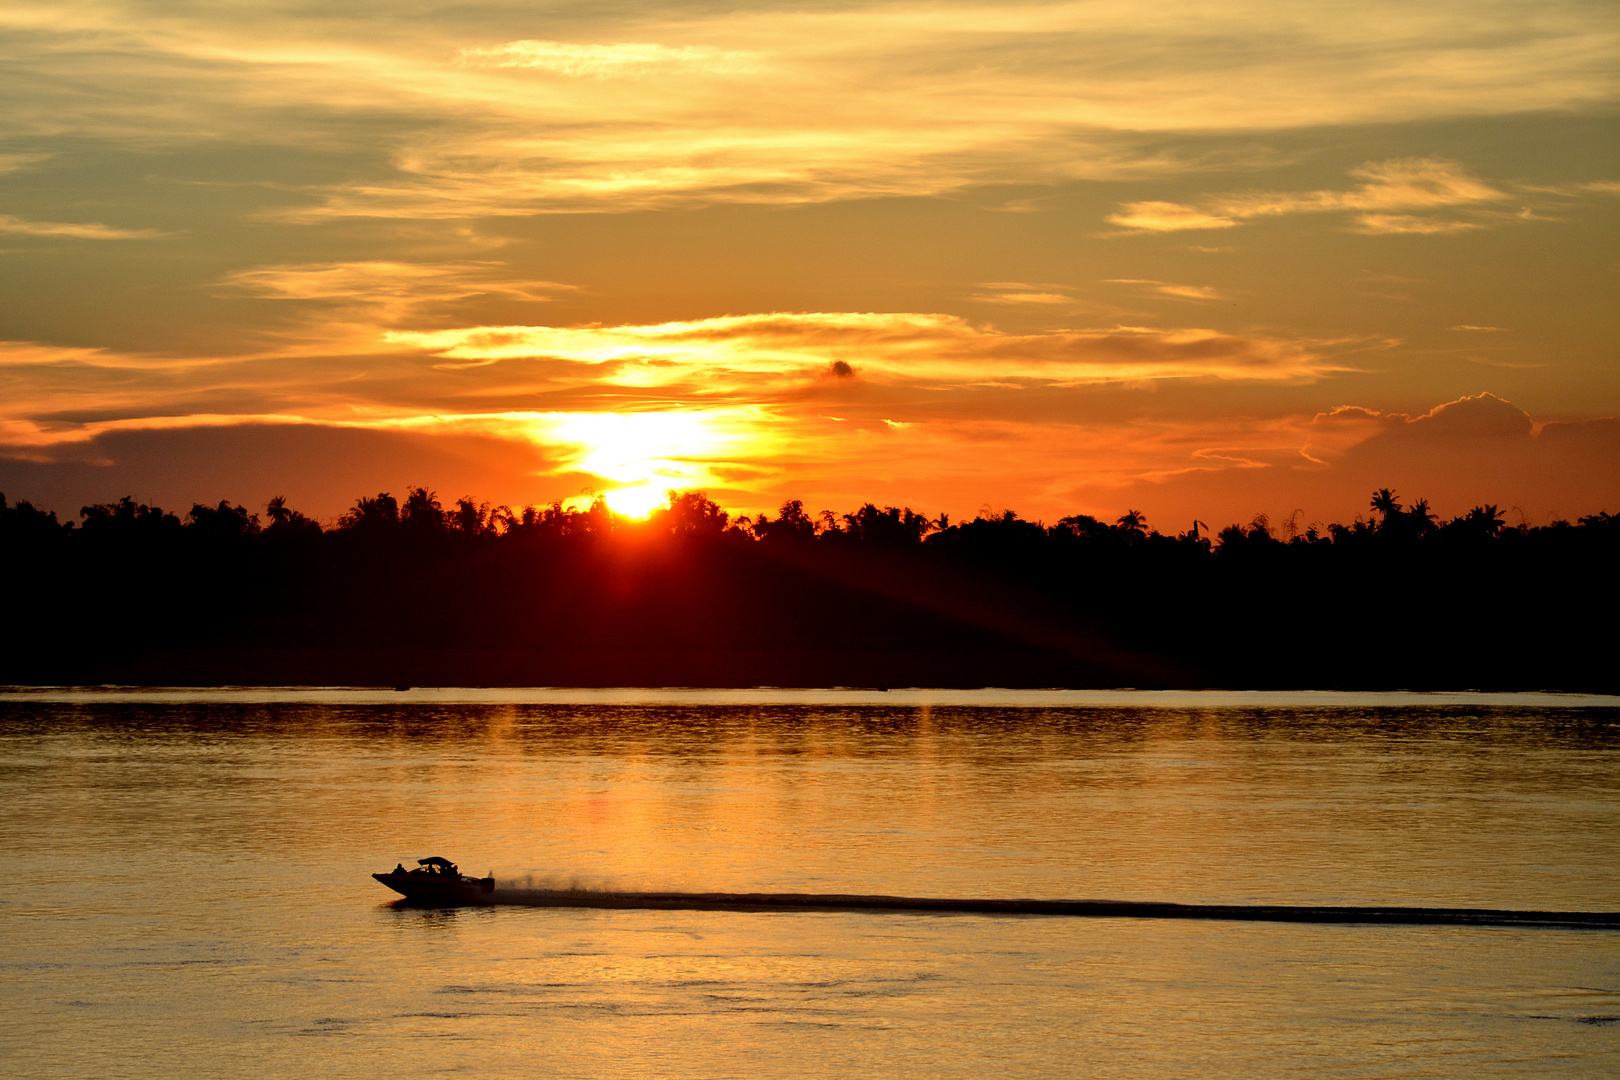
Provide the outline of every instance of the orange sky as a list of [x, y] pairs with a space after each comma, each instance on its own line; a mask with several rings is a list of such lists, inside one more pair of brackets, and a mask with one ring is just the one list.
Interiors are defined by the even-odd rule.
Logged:
[[417, 485], [517, 505], [602, 492], [630, 513], [688, 487], [746, 513], [793, 498], [843, 511], [867, 499], [960, 516], [1011, 508], [1033, 518], [1144, 509], [1151, 523], [1349, 520], [1376, 485], [1427, 498], [1444, 515], [1492, 501], [1533, 522], [1620, 508], [1620, 124], [1620, 19], [1611, 3], [1292, 4], [944, 3], [751, 5], [393, 4], [382, 15], [335, 4], [16, 3], [0, 16], [0, 491], [72, 514], [84, 503], [130, 495], [176, 508], [227, 497], [259, 508], [272, 494], [328, 519], [360, 494]]

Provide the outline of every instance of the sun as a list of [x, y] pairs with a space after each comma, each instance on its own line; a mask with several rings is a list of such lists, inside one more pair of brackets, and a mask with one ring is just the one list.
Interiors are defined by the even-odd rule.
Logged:
[[574, 447], [572, 466], [616, 485], [603, 492], [610, 509], [627, 517], [642, 518], [666, 501], [668, 491], [706, 487], [714, 481], [707, 464], [737, 437], [716, 416], [694, 412], [650, 412], [642, 413], [584, 413], [556, 415], [545, 418], [542, 440]]
[[651, 484], [615, 489], [603, 493], [607, 504], [617, 514], [637, 519], [644, 518], [655, 509], [665, 504], [671, 491], [677, 489]]

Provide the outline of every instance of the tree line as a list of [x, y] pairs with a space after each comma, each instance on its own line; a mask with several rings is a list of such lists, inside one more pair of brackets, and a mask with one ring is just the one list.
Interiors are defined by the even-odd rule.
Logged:
[[1008, 511], [963, 521], [870, 502], [846, 513], [814, 512], [792, 499], [772, 514], [734, 516], [699, 491], [677, 492], [642, 521], [615, 514], [601, 497], [585, 506], [504, 507], [416, 488], [360, 498], [335, 522], [323, 525], [276, 497], [260, 512], [225, 501], [177, 514], [130, 499], [82, 507], [75, 522], [0, 494], [0, 555], [10, 569], [0, 650], [0, 682], [688, 685], [1004, 685], [1566, 689], [1616, 689], [1614, 603], [1620, 596], [1620, 519], [1607, 512], [1541, 525], [1509, 524], [1499, 506], [1481, 505], [1448, 520], [1386, 488], [1349, 524], [1250, 523], [1159, 532], [1136, 510], [1110, 521], [1078, 513], [1049, 524]]
[[801, 500], [784, 501], [776, 514], [732, 515], [699, 491], [668, 492], [668, 502], [640, 520], [615, 513], [599, 495], [587, 507], [529, 505], [517, 510], [464, 496], [447, 507], [434, 491], [412, 486], [402, 501], [387, 492], [361, 497], [328, 527], [289, 506], [283, 496], [270, 499], [263, 515], [227, 501], [193, 505], [184, 517], [125, 497], [117, 502], [82, 506], [77, 523], [23, 501], [12, 505], [0, 492], [0, 542], [12, 546], [43, 543], [76, 535], [91, 541], [148, 542], [182, 537], [235, 543], [257, 536], [315, 538], [332, 534], [402, 540], [520, 540], [621, 536], [702, 536], [730, 541], [838, 545], [973, 547], [972, 538], [992, 535], [1029, 544], [1086, 542], [1124, 547], [1177, 545], [1220, 555], [1269, 549], [1273, 546], [1464, 545], [1522, 542], [1533, 537], [1571, 538], [1582, 532], [1612, 537], [1618, 518], [1607, 512], [1536, 526], [1524, 521], [1510, 527], [1500, 506], [1485, 503], [1449, 520], [1440, 520], [1421, 497], [1407, 507], [1391, 488], [1373, 492], [1367, 513], [1348, 523], [1298, 525], [1298, 514], [1277, 527], [1263, 514], [1215, 532], [1196, 519], [1186, 531], [1166, 534], [1150, 528], [1143, 513], [1131, 509], [1111, 523], [1085, 513], [1067, 516], [1050, 525], [1025, 520], [1011, 510], [954, 523], [944, 513], [932, 518], [911, 508], [865, 504], [849, 513], [808, 512]]

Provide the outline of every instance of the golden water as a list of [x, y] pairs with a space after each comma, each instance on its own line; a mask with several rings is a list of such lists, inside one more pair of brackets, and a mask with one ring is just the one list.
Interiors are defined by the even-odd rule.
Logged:
[[669, 889], [1588, 909], [1620, 909], [1620, 712], [1539, 704], [1130, 705], [1130, 698], [1066, 708], [935, 695], [929, 703], [651, 700], [656, 704], [280, 701], [273, 695], [0, 702], [0, 842], [9, 870], [0, 905], [0, 1072], [10, 1076], [737, 1076], [1611, 1076], [1620, 1073], [1620, 933], [1534, 930], [1283, 925], [884, 914], [397, 909], [368, 873], [434, 853], [510, 882]]

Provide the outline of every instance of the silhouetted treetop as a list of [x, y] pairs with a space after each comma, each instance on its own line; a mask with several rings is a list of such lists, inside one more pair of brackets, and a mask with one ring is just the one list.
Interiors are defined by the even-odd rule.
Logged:
[[670, 491], [667, 506], [654, 509], [648, 516], [648, 525], [655, 530], [681, 536], [702, 536], [717, 537], [726, 532], [731, 516], [700, 491], [675, 492]]
[[125, 496], [118, 503], [92, 505], [81, 507], [82, 531], [87, 535], [112, 541], [140, 539], [153, 539], [168, 535], [178, 534], [182, 522], [173, 514], [164, 512], [161, 508], [138, 503], [130, 496]]
[[818, 533], [817, 522], [805, 510], [801, 500], [794, 499], [784, 502], [780, 508], [776, 519], [772, 520], [767, 513], [762, 513], [751, 524], [753, 534], [762, 540], [779, 543], [787, 542], [806, 543], [813, 541]]
[[401, 522], [412, 529], [424, 532], [436, 532], [443, 531], [447, 524], [447, 517], [436, 494], [422, 487], [415, 487], [408, 490], [406, 501], [400, 511]]
[[900, 547], [915, 545], [933, 528], [933, 523], [926, 516], [911, 509], [888, 506], [881, 509], [871, 503], [866, 503], [854, 512], [842, 515], [843, 527], [839, 532], [847, 541], [881, 546]]
[[265, 531], [278, 540], [289, 537], [308, 537], [312, 535], [320, 535], [323, 531], [317, 522], [289, 506], [285, 497], [278, 495], [269, 500], [266, 509], [266, 515], [270, 521], [270, 525]]
[[339, 518], [337, 525], [339, 529], [377, 532], [391, 529], [399, 524], [400, 518], [398, 501], [389, 493], [383, 491], [374, 498], [360, 497], [352, 508]]
[[194, 533], [221, 540], [238, 539], [258, 534], [261, 530], [258, 515], [250, 513], [245, 507], [233, 505], [223, 499], [215, 508], [195, 503], [187, 516], [187, 528]]

